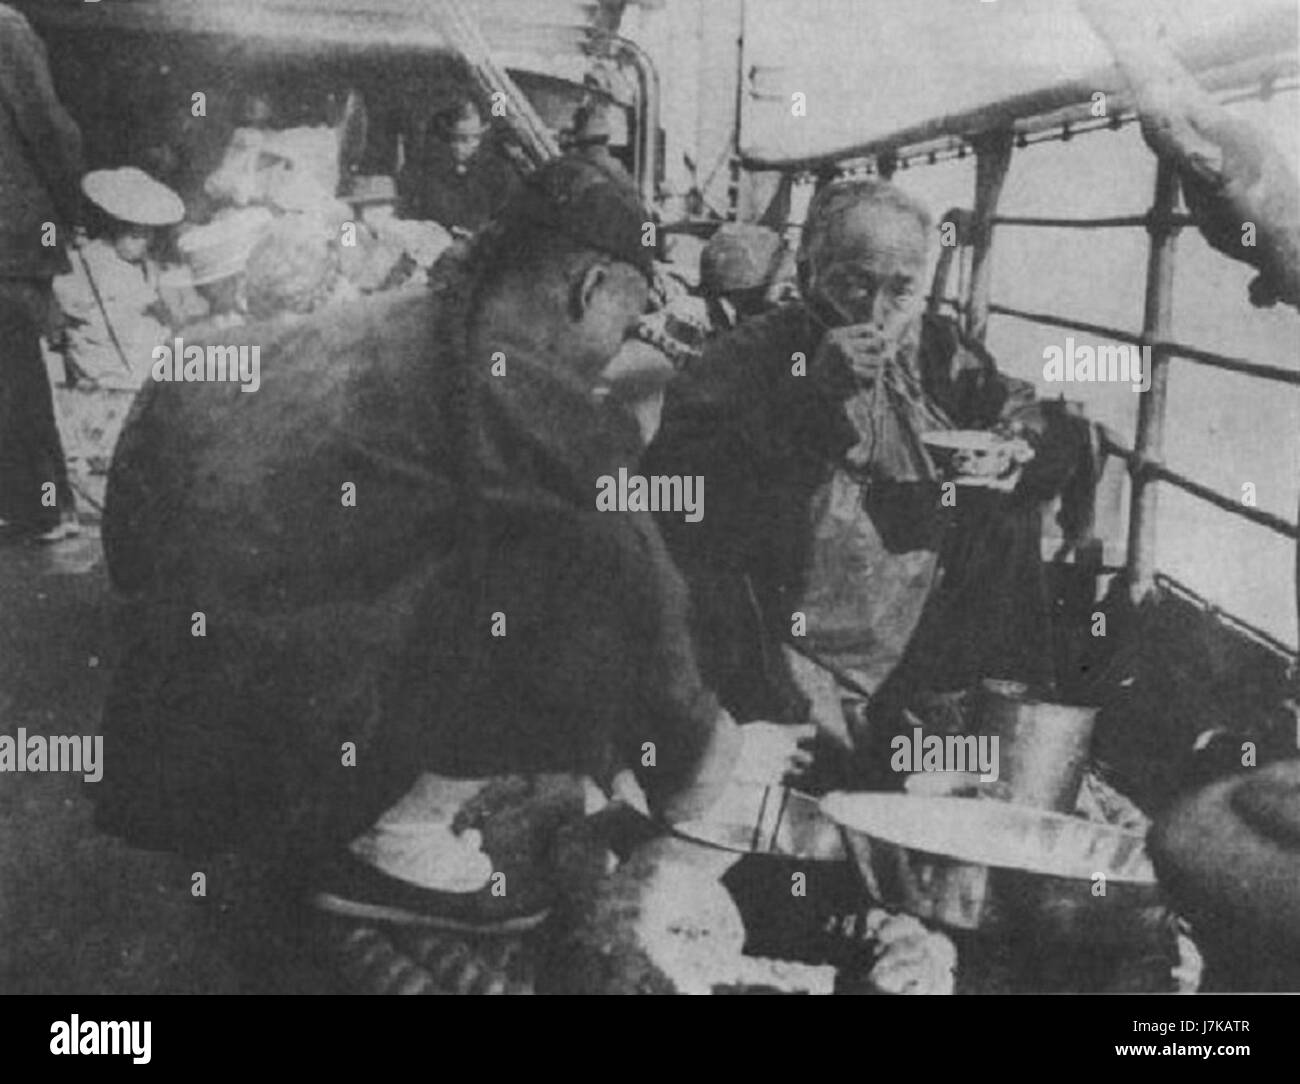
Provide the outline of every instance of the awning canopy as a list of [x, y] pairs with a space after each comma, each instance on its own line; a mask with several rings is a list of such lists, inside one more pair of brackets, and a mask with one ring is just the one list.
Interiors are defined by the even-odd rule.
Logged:
[[[741, 131], [741, 152], [751, 167], [793, 168], [843, 158], [914, 148], [943, 136], [969, 136], [1090, 102], [1096, 90], [1115, 96], [1107, 111], [1126, 103], [1125, 85], [1105, 47], [1071, 0], [780, 0], [750, 0], [745, 21], [746, 80]], [[1300, 10], [1294, 0], [1142, 0], [1133, 13], [1163, 30], [1176, 55], [1211, 89], [1220, 89], [1268, 74], [1294, 75], [1300, 56]], [[804, 94], [802, 116], [796, 108], [795, 93]]]
[[[433, 0], [9, 0], [39, 28], [50, 30], [207, 34], [239, 39], [249, 50], [285, 53], [389, 50], [394, 51], [445, 51], [450, 47], [437, 28]], [[477, 23], [499, 64], [526, 67], [563, 76], [576, 71], [593, 29], [615, 33], [625, 0], [605, 0], [595, 3], [572, 0], [463, 0], [463, 11]], [[550, 61], [539, 67], [538, 59]]]

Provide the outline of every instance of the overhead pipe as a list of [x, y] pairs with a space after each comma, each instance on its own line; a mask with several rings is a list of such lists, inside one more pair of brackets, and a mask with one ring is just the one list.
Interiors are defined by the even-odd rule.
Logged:
[[614, 59], [626, 60], [636, 70], [638, 85], [638, 144], [635, 150], [635, 173], [643, 202], [652, 207], [657, 200], [658, 140], [661, 95], [659, 75], [651, 58], [640, 46], [626, 38], [610, 37]]

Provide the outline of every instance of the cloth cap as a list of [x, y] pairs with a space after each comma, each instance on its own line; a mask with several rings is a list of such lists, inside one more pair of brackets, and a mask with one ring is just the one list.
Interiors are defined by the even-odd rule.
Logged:
[[768, 286], [776, 271], [782, 247], [781, 237], [771, 229], [751, 223], [726, 223], [715, 232], [701, 254], [700, 275], [701, 289], [711, 295]]
[[82, 190], [89, 199], [113, 217], [129, 223], [148, 226], [166, 226], [181, 222], [185, 216], [185, 206], [179, 195], [167, 186], [155, 180], [142, 170], [134, 167], [123, 167], [118, 169], [93, 171], [85, 175], [82, 181]]
[[649, 279], [653, 279], [656, 246], [643, 244], [645, 226], [653, 220], [628, 180], [587, 159], [566, 156], [548, 162], [531, 173], [501, 213], [495, 227], [506, 233], [522, 225], [549, 229], [579, 244], [607, 254], [640, 270]]

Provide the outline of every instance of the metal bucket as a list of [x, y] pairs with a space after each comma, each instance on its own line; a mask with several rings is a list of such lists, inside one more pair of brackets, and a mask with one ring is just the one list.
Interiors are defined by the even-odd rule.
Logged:
[[1028, 687], [1018, 682], [984, 680], [977, 695], [977, 734], [999, 737], [999, 780], [979, 785], [980, 796], [1066, 813], [1073, 812], [1090, 752], [1091, 740], [1098, 708], [1055, 703], [1037, 698]]

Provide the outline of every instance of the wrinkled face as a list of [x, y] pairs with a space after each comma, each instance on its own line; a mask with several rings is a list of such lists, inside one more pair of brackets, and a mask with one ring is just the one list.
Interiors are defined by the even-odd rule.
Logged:
[[136, 263], [144, 260], [148, 252], [150, 241], [150, 232], [146, 228], [127, 225], [114, 239], [114, 248], [119, 258], [127, 262]]
[[811, 249], [806, 270], [808, 295], [822, 309], [834, 315], [843, 324], [872, 324], [885, 342], [895, 343], [919, 312], [924, 295], [923, 283], [927, 257], [927, 236], [920, 222], [908, 212], [878, 202], [850, 208], [835, 218], [824, 238]]

